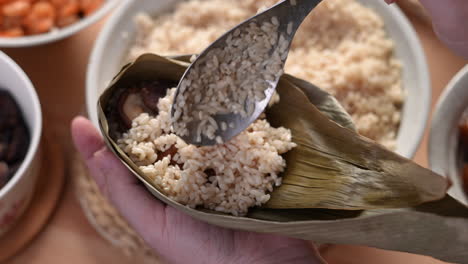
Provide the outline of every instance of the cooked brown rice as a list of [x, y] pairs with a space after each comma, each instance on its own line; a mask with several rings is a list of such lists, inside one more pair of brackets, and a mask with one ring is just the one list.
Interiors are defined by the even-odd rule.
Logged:
[[227, 36], [226, 41], [219, 47], [213, 48], [206, 54], [195, 62], [180, 84], [179, 91], [174, 104], [172, 124], [175, 133], [181, 137], [189, 135], [189, 125], [192, 121], [199, 124], [193, 132], [196, 136], [196, 142], [201, 142], [203, 137], [218, 143], [224, 143], [219, 134], [220, 130], [225, 131], [226, 124], [218, 123], [215, 117], [229, 114], [237, 115], [244, 119], [253, 116], [256, 104], [263, 101], [266, 106], [268, 100], [265, 91], [269, 88], [273, 88], [272, 83], [276, 82], [283, 73], [283, 63], [286, 57], [289, 44], [284, 35], [278, 33], [279, 21], [277, 17], [272, 17], [271, 21], [267, 21], [260, 24], [256, 22], [250, 22], [247, 27], [235, 30]]
[[281, 184], [281, 177], [278, 176], [286, 166], [285, 161], [281, 155], [294, 147], [290, 130], [283, 128], [272, 128], [266, 120], [257, 120], [246, 130], [228, 142], [223, 144], [207, 147], [197, 147], [193, 145], [189, 145], [173, 133], [170, 118], [170, 111], [175, 92], [175, 88], [168, 90], [167, 96], [159, 100], [158, 105], [159, 113], [155, 118], [145, 113], [133, 120], [132, 127], [118, 142], [120, 146], [140, 168], [167, 196], [176, 201], [194, 208], [200, 206], [210, 209], [235, 215], [242, 215], [246, 213], [249, 207], [262, 205], [269, 200], [272, 189]]
[[[387, 37], [382, 20], [377, 13], [354, 0], [331, 0], [322, 2], [304, 22], [297, 33], [291, 49], [285, 70], [292, 75], [303, 78], [332, 93], [352, 116], [360, 133], [383, 144], [389, 148], [394, 149], [404, 95], [401, 85], [401, 67], [393, 52], [393, 42]], [[259, 10], [274, 4], [276, 0], [190, 0], [178, 4], [174, 11], [153, 19], [147, 15], [141, 14], [136, 18], [138, 31], [136, 42], [131, 49], [129, 58], [133, 59], [145, 52], [152, 52], [165, 55], [172, 55], [198, 53], [229, 29], [253, 15]]]

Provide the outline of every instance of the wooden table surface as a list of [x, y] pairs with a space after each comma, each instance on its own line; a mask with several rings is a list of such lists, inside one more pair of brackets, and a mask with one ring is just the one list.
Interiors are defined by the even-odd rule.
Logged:
[[[41, 101], [44, 114], [46, 133], [54, 133], [64, 149], [64, 154], [68, 159], [68, 166], [73, 148], [70, 142], [69, 123], [74, 116], [84, 111], [85, 77], [88, 58], [95, 39], [103, 24], [103, 21], [63, 41], [39, 47], [16, 49], [1, 49], [16, 61], [25, 71], [29, 75], [37, 90]], [[67, 182], [63, 196], [55, 212], [46, 228], [21, 252], [6, 263], [11, 264], [33, 263], [38, 264], [84, 264], [112, 263], [117, 264], [127, 264], [134, 263], [97, 234], [87, 221], [78, 203], [70, 183], [71, 174], [66, 172]], [[453, 54], [439, 42], [429, 27], [417, 21], [413, 21], [424, 46], [429, 61], [433, 88], [432, 106], [434, 106], [444, 87], [457, 71], [461, 69], [467, 62]], [[396, 263], [427, 264], [443, 263], [430, 258], [353, 246], [332, 246], [323, 254], [331, 264], [392, 264]], [[415, 159], [420, 165], [427, 166], [427, 132]]]

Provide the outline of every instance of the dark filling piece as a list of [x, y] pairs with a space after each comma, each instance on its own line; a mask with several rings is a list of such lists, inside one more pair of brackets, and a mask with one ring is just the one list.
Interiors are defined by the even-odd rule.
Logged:
[[210, 168], [206, 169], [204, 172], [207, 176], [208, 177], [216, 176], [216, 171], [214, 169]]
[[20, 109], [10, 94], [4, 90], [0, 90], [0, 188], [2, 188], [13, 176], [19, 167], [25, 156], [29, 147], [30, 139], [29, 132], [24, 120]]
[[132, 124], [132, 120], [142, 113], [146, 113], [155, 116], [159, 113], [157, 106], [159, 99], [165, 96], [168, 89], [172, 88], [177, 86], [177, 82], [168, 80], [155, 80], [153, 81], [144, 81], [131, 85], [116, 87], [105, 110], [105, 114], [109, 123], [111, 134], [110, 136], [115, 140], [120, 137], [121, 134], [129, 130]]
[[[129, 130], [132, 125], [132, 120], [142, 113], [146, 113], [155, 116], [160, 112], [157, 106], [159, 99], [165, 97], [168, 89], [172, 88], [177, 86], [177, 82], [168, 80], [156, 80], [152, 81], [143, 81], [133, 85], [116, 87], [105, 111], [106, 116], [109, 122], [110, 130], [112, 134], [110, 136], [115, 140], [121, 136], [121, 134]], [[157, 153], [158, 157], [157, 161], [161, 161], [164, 157], [171, 156], [170, 165], [176, 165], [183, 166], [179, 164], [173, 159], [178, 150], [173, 144], [170, 148], [163, 152], [161, 151]]]
[[204, 172], [207, 177], [206, 176], [207, 182], [207, 183], [212, 184], [213, 184], [212, 178], [210, 177], [216, 176], [216, 172], [215, 170], [211, 168], [208, 168], [204, 170]]
[[171, 157], [170, 165], [174, 166], [177, 165], [182, 166], [182, 164], [177, 163], [174, 159], [174, 155], [176, 154], [178, 150], [176, 146], [175, 148], [175, 145], [172, 145], [170, 148], [163, 152], [159, 151], [157, 154], [158, 156], [157, 161], [159, 161], [166, 157], [170, 155]]
[[462, 122], [459, 126], [459, 134], [460, 148], [459, 152], [462, 156], [462, 160], [461, 160], [463, 168], [462, 170], [462, 174], [463, 186], [465, 191], [468, 195], [468, 119], [466, 119], [462, 121]]

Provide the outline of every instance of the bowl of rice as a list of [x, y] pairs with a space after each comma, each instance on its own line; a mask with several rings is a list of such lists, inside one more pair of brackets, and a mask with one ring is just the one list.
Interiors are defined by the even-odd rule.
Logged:
[[[314, 84], [335, 96], [352, 118], [359, 133], [408, 158], [413, 157], [421, 141], [429, 114], [431, 90], [427, 65], [421, 44], [410, 22], [396, 6], [387, 6], [383, 1], [365, 0], [338, 0], [322, 2], [305, 21], [296, 35], [284, 71]], [[257, 1], [249, 0], [234, 1], [222, 0], [156, 1], [128, 1], [118, 8], [109, 20], [98, 37], [89, 62], [86, 85], [87, 110], [94, 124], [98, 124], [96, 104], [101, 93], [124, 64], [144, 53], [156, 53], [162, 55], [174, 55], [199, 53], [224, 32], [268, 6], [277, 2], [272, 0]]]

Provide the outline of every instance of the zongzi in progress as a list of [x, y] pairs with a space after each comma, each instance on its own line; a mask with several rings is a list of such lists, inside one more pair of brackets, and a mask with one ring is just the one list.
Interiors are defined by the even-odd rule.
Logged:
[[147, 113], [142, 113], [133, 120], [131, 129], [118, 141], [119, 145], [140, 168], [142, 172], [152, 179], [154, 183], [162, 189], [166, 195], [178, 202], [194, 208], [200, 206], [210, 209], [235, 215], [242, 215], [247, 213], [249, 207], [260, 206], [269, 200], [274, 187], [281, 184], [280, 174], [287, 164], [281, 155], [293, 148], [296, 145], [292, 142], [291, 131], [282, 127], [274, 128], [264, 119], [257, 120], [245, 131], [230, 141], [223, 144], [206, 147], [199, 147], [187, 144], [175, 134], [171, 126], [170, 110], [176, 88], [168, 89], [167, 95], [161, 98], [157, 104], [158, 114], [154, 116]]
[[[155, 54], [140, 54], [146, 52], [178, 54], [197, 53], [231, 27], [252, 15], [264, 4], [274, 4], [269, 0], [260, 1], [192, 0], [178, 4], [173, 13], [157, 18], [156, 23], [144, 15], [139, 17], [140, 28], [144, 29], [130, 53], [135, 60], [123, 68], [100, 98], [100, 124], [107, 143], [125, 164], [160, 197], [196, 209], [203, 209], [240, 216], [249, 215], [249, 208], [256, 206], [258, 210], [315, 208], [337, 210], [360, 210], [409, 207], [443, 198], [448, 187], [444, 178], [390, 151], [394, 146], [403, 99], [400, 66], [393, 54], [393, 43], [386, 36], [382, 20], [376, 13], [353, 0], [323, 1], [300, 28], [285, 69], [306, 81], [283, 73], [269, 108], [243, 132], [227, 142], [218, 141], [218, 145], [200, 147], [188, 144], [176, 135], [177, 129], [186, 129], [171, 121], [171, 111], [175, 110], [183, 122], [188, 122], [184, 108], [188, 100], [204, 101], [207, 109], [199, 109], [198, 118], [206, 122], [196, 132], [212, 138], [217, 129], [227, 129], [230, 124], [212, 122], [210, 115], [224, 111], [241, 114], [248, 113], [247, 97], [255, 98], [256, 66], [269, 59], [261, 55], [252, 63], [250, 55], [245, 58], [228, 58], [228, 63], [221, 59], [222, 51], [210, 57], [213, 71], [199, 72], [179, 89], [192, 90], [176, 104], [180, 109], [171, 109], [178, 83], [189, 65], [186, 58], [163, 57]], [[259, 54], [263, 54], [265, 46], [246, 44]], [[200, 10], [201, 23], [194, 23], [193, 10]], [[239, 88], [244, 85], [241, 81], [246, 81], [252, 94]], [[308, 80], [329, 91], [332, 95], [311, 84]], [[263, 88], [259, 83], [258, 92], [259, 99]], [[281, 37], [277, 36], [271, 41], [280, 41]], [[219, 9], [226, 9], [226, 16]], [[333, 96], [343, 103], [342, 107]], [[175, 25], [181, 30], [173, 30]], [[367, 138], [375, 140], [385, 147]]]
[[[357, 210], [407, 207], [442, 198], [448, 185], [443, 178], [355, 133], [350, 118], [333, 97], [309, 83], [288, 75], [282, 75], [277, 90], [279, 95], [263, 115], [247, 129], [228, 142], [208, 147], [199, 147], [187, 144], [174, 133], [169, 113], [175, 90], [174, 85], [182, 76], [188, 64], [184, 62], [147, 53], [127, 66], [120, 72], [100, 99], [100, 122], [106, 141], [123, 162], [142, 180], [169, 199], [195, 209], [204, 209], [238, 215], [245, 215], [252, 206], [277, 209], [320, 208], [343, 210]], [[133, 118], [130, 130], [127, 121]]]

